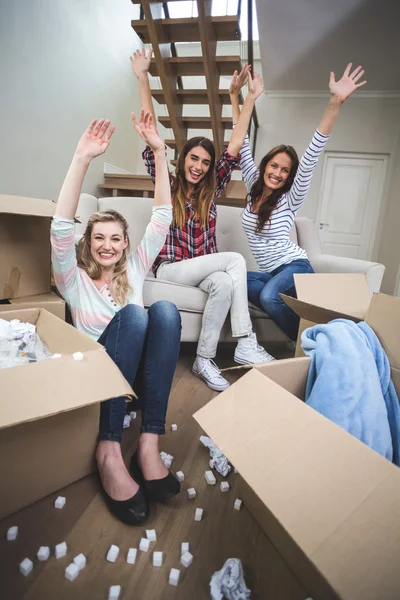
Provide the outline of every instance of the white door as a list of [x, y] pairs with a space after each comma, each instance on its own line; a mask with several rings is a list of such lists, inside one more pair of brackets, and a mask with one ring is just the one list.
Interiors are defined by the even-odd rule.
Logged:
[[387, 167], [388, 157], [384, 155], [327, 152], [325, 154], [318, 224], [321, 243], [323, 253], [367, 260], [371, 260], [372, 256]]

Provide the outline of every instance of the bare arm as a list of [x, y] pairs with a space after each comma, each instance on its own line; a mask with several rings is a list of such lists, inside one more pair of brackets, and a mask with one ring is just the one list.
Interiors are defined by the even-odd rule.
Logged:
[[133, 72], [136, 76], [138, 80], [141, 105], [145, 112], [146, 113], [151, 113], [153, 120], [154, 127], [157, 129], [156, 123], [157, 122], [152, 99], [148, 75], [153, 49], [150, 49], [147, 54], [144, 48], [141, 50], [136, 50], [130, 58], [131, 66]]
[[329, 135], [331, 132], [339, 112], [341, 106], [346, 99], [358, 88], [366, 84], [366, 81], [357, 82], [361, 79], [364, 74], [364, 71], [360, 65], [351, 74], [352, 63], [349, 63], [346, 68], [342, 77], [337, 83], [335, 80], [335, 76], [333, 72], [330, 73], [330, 78], [329, 87], [331, 96], [328, 106], [318, 127], [318, 130], [324, 135]]
[[80, 139], [60, 192], [55, 212], [55, 216], [61, 216], [70, 219], [74, 219], [76, 212], [83, 183], [84, 178], [92, 159], [104, 153], [108, 147], [112, 135], [116, 127], [110, 125], [110, 121], [102, 119], [98, 121], [94, 119]]
[[[238, 119], [236, 126], [233, 131], [228, 147], [228, 152], [233, 156], [237, 156], [241, 149], [246, 135], [256, 100], [259, 97], [263, 90], [263, 84], [260, 76], [256, 72], [253, 79], [249, 70], [248, 72], [249, 91]], [[237, 110], [238, 108], [238, 102], [237, 104]]]
[[239, 95], [242, 88], [248, 80], [248, 74], [250, 67], [246, 64], [239, 73], [235, 69], [233, 75], [229, 89], [229, 93], [232, 106], [232, 118], [233, 124], [237, 124], [240, 114]]
[[171, 194], [169, 173], [167, 163], [165, 152], [165, 145], [158, 134], [154, 124], [153, 117], [150, 112], [146, 112], [142, 107], [138, 123], [135, 116], [132, 112], [132, 122], [138, 134], [152, 150], [154, 154], [155, 168], [156, 174], [155, 183], [154, 206], [171, 205]]

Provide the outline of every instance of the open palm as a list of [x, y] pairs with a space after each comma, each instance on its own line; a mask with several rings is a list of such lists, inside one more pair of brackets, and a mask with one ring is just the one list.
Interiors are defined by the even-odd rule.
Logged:
[[250, 72], [248, 72], [248, 85], [249, 93], [253, 96], [255, 100], [260, 96], [264, 89], [264, 86], [261, 78], [259, 74], [255, 72], [253, 78]]
[[136, 50], [130, 58], [131, 66], [133, 73], [139, 78], [140, 75], [149, 71], [151, 63], [151, 59], [154, 52], [153, 49], [150, 49], [147, 54], [145, 49], [140, 50]]
[[103, 154], [107, 149], [109, 145], [111, 137], [114, 133], [115, 127], [111, 125], [109, 120], [101, 119], [98, 122], [95, 118], [81, 137], [78, 143], [77, 150], [81, 155], [91, 159]]
[[338, 101], [343, 102], [358, 88], [366, 84], [366, 80], [359, 82], [365, 72], [360, 65], [351, 73], [352, 63], [349, 63], [346, 68], [342, 77], [339, 81], [335, 82], [335, 76], [333, 72], [330, 73], [329, 89], [332, 96], [336, 98]]
[[159, 136], [154, 123], [152, 115], [150, 112], [145, 113], [144, 109], [142, 107], [140, 114], [139, 122], [137, 122], [136, 117], [134, 113], [132, 113], [132, 122], [134, 127], [139, 135], [145, 142], [154, 152], [158, 150], [164, 150], [164, 144]]

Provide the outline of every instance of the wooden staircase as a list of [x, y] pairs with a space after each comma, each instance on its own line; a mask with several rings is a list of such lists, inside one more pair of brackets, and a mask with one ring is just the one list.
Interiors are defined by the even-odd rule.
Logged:
[[[212, 0], [197, 0], [198, 18], [169, 18], [168, 3], [155, 2], [151, 0], [132, 0], [133, 4], [140, 5], [143, 18], [131, 21], [132, 27], [144, 44], [150, 44], [155, 51], [150, 70], [150, 75], [160, 77], [161, 89], [151, 89], [153, 99], [167, 108], [168, 116], [159, 116], [158, 121], [165, 127], [172, 130], [174, 139], [166, 139], [166, 145], [175, 151], [175, 159], [189, 137], [189, 130], [204, 130], [204, 136], [212, 138], [218, 157], [225, 144], [225, 131], [233, 128], [231, 118], [222, 116], [223, 105], [230, 105], [228, 90], [219, 88], [220, 75], [231, 75], [233, 71], [241, 69], [241, 56], [220, 56], [216, 54], [218, 41], [236, 41], [240, 39], [238, 15], [212, 16]], [[99, 186], [103, 195], [152, 195], [153, 185], [148, 177], [131, 175], [106, 175], [104, 184]], [[220, 202], [224, 204], [242, 204], [245, 197], [245, 187], [241, 181], [232, 181]], [[179, 42], [200, 42], [202, 56], [178, 56], [175, 45]], [[188, 89], [183, 87], [182, 76], [205, 76], [205, 87], [200, 89]], [[184, 107], [189, 105], [208, 105], [210, 114], [206, 116], [185, 116]]]

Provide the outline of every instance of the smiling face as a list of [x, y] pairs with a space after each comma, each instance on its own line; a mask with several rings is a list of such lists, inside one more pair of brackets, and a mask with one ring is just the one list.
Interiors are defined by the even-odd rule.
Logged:
[[211, 155], [201, 146], [196, 146], [189, 151], [185, 158], [184, 165], [184, 170], [185, 178], [188, 184], [195, 185], [201, 181], [209, 170], [211, 163]]
[[271, 192], [280, 188], [286, 183], [292, 168], [292, 159], [284, 152], [278, 152], [267, 164], [264, 173], [264, 184], [269, 191]]
[[91, 234], [90, 243], [90, 247], [91, 255], [96, 262], [106, 271], [112, 271], [122, 256], [124, 250], [128, 244], [128, 240], [124, 237], [123, 230], [120, 224], [112, 221], [106, 222], [98, 222], [94, 223]]

